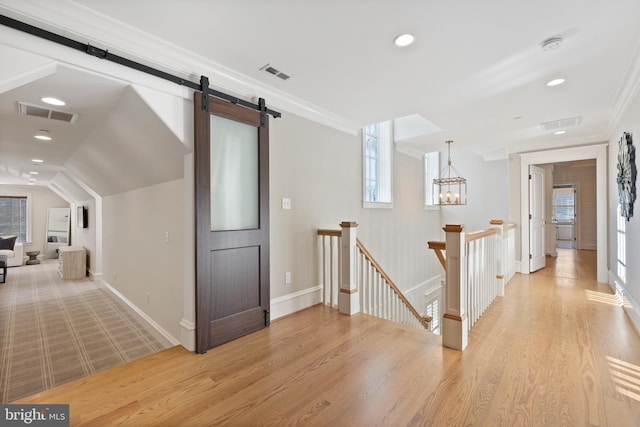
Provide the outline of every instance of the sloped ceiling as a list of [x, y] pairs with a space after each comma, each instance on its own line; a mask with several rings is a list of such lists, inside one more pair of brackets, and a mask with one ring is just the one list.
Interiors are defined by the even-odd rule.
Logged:
[[59, 172], [49, 183], [48, 187], [52, 189], [57, 193], [63, 196], [64, 199], [70, 202], [75, 203], [84, 202], [94, 197], [86, 191], [82, 187], [78, 182], [72, 179], [63, 172]]
[[83, 142], [64, 165], [71, 172], [103, 197], [176, 179], [183, 178], [184, 155], [189, 151], [175, 135], [158, 117], [131, 86], [125, 89], [123, 94], [110, 113]]
[[[69, 191], [68, 198], [81, 200], [89, 194], [79, 185], [70, 185], [69, 180], [79, 180], [99, 195], [104, 196], [181, 178], [184, 154], [191, 150], [192, 128], [190, 120], [184, 116], [189, 107], [182, 98], [156, 92], [150, 88], [135, 87], [129, 83], [65, 65], [5, 46], [0, 44], [0, 55], [3, 59], [3, 65], [0, 69], [0, 135], [0, 184], [24, 185], [31, 181], [32, 185], [59, 185], [58, 191]], [[63, 99], [67, 105], [60, 107], [51, 106], [47, 108], [78, 115], [77, 121], [71, 123], [39, 117], [18, 115], [18, 102], [47, 107], [40, 99], [45, 96], [55, 96]], [[44, 130], [52, 141], [39, 141], [33, 137]], [[44, 163], [34, 163], [32, 159], [42, 159]]]

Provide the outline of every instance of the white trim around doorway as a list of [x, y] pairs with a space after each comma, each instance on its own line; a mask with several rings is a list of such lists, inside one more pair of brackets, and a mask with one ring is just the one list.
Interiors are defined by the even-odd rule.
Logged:
[[[520, 154], [520, 160], [521, 188], [520, 192], [521, 204], [521, 249], [522, 259], [520, 272], [525, 275], [530, 273], [529, 263], [525, 261], [529, 252], [529, 218], [528, 177], [529, 165], [533, 165], [591, 159], [596, 159], [596, 194], [597, 200], [607, 200], [607, 143], [599, 144], [527, 153]], [[601, 283], [608, 283], [607, 256], [608, 252], [607, 243], [607, 203], [597, 203], [596, 213], [597, 217], [597, 281]]]

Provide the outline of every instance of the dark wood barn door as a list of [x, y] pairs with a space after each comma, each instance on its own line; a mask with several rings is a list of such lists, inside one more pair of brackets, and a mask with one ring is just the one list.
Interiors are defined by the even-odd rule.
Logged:
[[194, 98], [195, 110], [196, 273], [196, 345], [198, 353], [265, 327], [269, 325], [269, 186], [268, 180], [269, 144], [268, 116], [264, 115], [261, 126], [261, 112], [209, 96], [209, 111], [202, 110], [202, 93], [196, 93]]

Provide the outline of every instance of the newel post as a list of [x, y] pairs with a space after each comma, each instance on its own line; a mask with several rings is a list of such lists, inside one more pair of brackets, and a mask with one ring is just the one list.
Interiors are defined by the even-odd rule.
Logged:
[[499, 231], [498, 236], [496, 252], [497, 262], [496, 281], [496, 296], [504, 296], [505, 281], [506, 273], [507, 246], [505, 242], [504, 224], [504, 220], [491, 220], [490, 224], [497, 227]]
[[357, 262], [356, 229], [358, 225], [356, 222], [349, 222], [345, 221], [340, 224], [342, 229], [341, 242], [341, 263], [342, 267], [340, 281], [340, 286], [338, 298], [338, 308], [340, 313], [351, 315], [360, 312], [359, 298], [357, 284], [357, 276], [356, 272]]
[[467, 260], [465, 234], [463, 225], [447, 224], [444, 228], [446, 235], [447, 269], [446, 267], [445, 308], [442, 323], [443, 346], [459, 350], [464, 350], [468, 343], [468, 320], [466, 310], [466, 292]]

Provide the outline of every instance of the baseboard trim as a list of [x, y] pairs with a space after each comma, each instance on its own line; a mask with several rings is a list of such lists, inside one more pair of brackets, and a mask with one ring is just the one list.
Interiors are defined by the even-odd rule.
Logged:
[[640, 305], [627, 293], [625, 293], [625, 297], [623, 305], [623, 309], [634, 325], [640, 335]]
[[163, 328], [148, 315], [129, 300], [122, 294], [107, 282], [103, 280], [100, 282], [103, 283], [107, 289], [108, 289], [139, 315], [152, 327], [162, 336], [169, 342], [173, 345], [180, 345], [181, 343], [167, 331]]
[[195, 346], [196, 327], [195, 323], [187, 319], [183, 318], [179, 324], [181, 328], [181, 345], [190, 351], [195, 351], [196, 347]]
[[608, 283], [614, 293], [615, 293], [618, 300], [622, 302], [621, 305], [627, 315], [638, 332], [640, 334], [640, 304], [631, 297], [622, 281], [618, 278], [616, 274], [609, 270], [608, 274], [609, 278], [609, 282]]
[[514, 273], [522, 273], [521, 265], [521, 261], [516, 260], [514, 263]]
[[322, 285], [318, 285], [313, 287], [276, 298], [270, 300], [270, 306], [270, 319], [273, 320], [313, 306], [321, 303], [322, 293]]
[[94, 273], [90, 271], [89, 272], [89, 276], [92, 280], [97, 281], [101, 281], [101, 279], [103, 275], [102, 273]]

